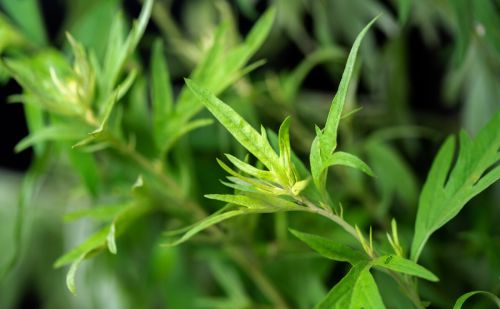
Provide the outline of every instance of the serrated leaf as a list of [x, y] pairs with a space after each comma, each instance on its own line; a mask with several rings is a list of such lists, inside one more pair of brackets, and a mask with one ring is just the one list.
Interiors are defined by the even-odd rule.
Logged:
[[374, 266], [377, 266], [413, 276], [419, 277], [433, 282], [439, 281], [438, 277], [424, 267], [419, 265], [412, 261], [395, 255], [385, 255], [379, 257], [372, 262]]
[[454, 305], [453, 309], [461, 309], [464, 303], [471, 297], [478, 294], [481, 294], [491, 299], [493, 303], [495, 303], [496, 307], [500, 309], [500, 298], [492, 293], [491, 292], [483, 291], [474, 291], [466, 293], [459, 297]]
[[366, 309], [384, 309], [385, 307], [374, 279], [370, 273], [370, 262], [360, 262], [352, 267], [348, 274], [337, 284], [333, 287], [322, 302], [315, 307], [317, 309], [357, 309], [361, 308]]
[[322, 237], [312, 234], [304, 233], [294, 230], [290, 229], [290, 232], [298, 238], [305, 243], [311, 248], [326, 258], [331, 259], [337, 261], [349, 262], [350, 264], [354, 265], [362, 261], [367, 261], [368, 257], [362, 252], [344, 244]]
[[287, 178], [281, 167], [279, 158], [266, 139], [261, 135], [237, 113], [229, 106], [220, 100], [207, 90], [200, 87], [193, 81], [186, 79], [186, 85], [217, 119], [233, 136], [236, 140], [260, 161], [283, 182]]
[[500, 112], [497, 112], [486, 126], [480, 131], [475, 139], [471, 139], [463, 131], [460, 135], [460, 146], [456, 161], [453, 165], [453, 156], [455, 149], [455, 141], [452, 136], [446, 140], [437, 154], [422, 190], [419, 201], [419, 206], [415, 226], [415, 232], [411, 250], [411, 259], [417, 261], [430, 235], [456, 216], [468, 201], [488, 187], [500, 178], [500, 171], [496, 165], [500, 158]]
[[339, 151], [332, 154], [332, 155], [325, 163], [327, 166], [340, 165], [351, 167], [361, 171], [365, 173], [370, 176], [374, 177], [375, 176], [373, 172], [369, 166], [359, 158], [357, 156], [344, 152]]

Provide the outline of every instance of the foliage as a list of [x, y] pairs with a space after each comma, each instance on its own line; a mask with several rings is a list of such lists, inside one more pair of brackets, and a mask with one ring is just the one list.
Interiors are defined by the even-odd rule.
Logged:
[[[390, 5], [375, 1], [276, 1], [263, 11], [251, 1], [184, 1], [177, 7], [169, 1], [141, 0], [142, 9], [129, 28], [127, 10], [114, 15], [122, 1], [76, 0], [68, 6], [59, 37], [47, 30], [38, 1], [0, 1], [0, 76], [18, 84], [23, 91], [8, 98], [23, 107], [29, 134], [15, 145], [17, 153], [33, 148], [33, 161], [20, 186], [17, 213], [3, 216], [13, 238], [9, 242], [0, 237], [0, 249], [11, 254], [2, 257], [0, 295], [0, 307], [13, 308], [22, 296], [22, 286], [31, 278], [43, 306], [58, 307], [287, 308], [413, 308], [462, 306], [473, 295], [480, 309], [492, 303], [498, 305], [498, 227], [494, 220], [499, 204], [495, 184], [500, 177], [500, 112], [498, 108], [498, 19], [494, 1], [436, 3], [429, 1], [395, 1]], [[443, 81], [443, 109], [461, 103], [459, 122], [439, 121], [411, 106], [415, 90], [407, 58], [414, 57], [404, 43], [415, 30], [429, 46], [439, 43], [440, 27], [445, 27], [455, 41]], [[302, 59], [284, 69], [275, 63], [295, 49]], [[61, 293], [62, 266], [71, 296]], [[442, 138], [438, 130], [449, 134], [434, 156], [434, 149]], [[240, 36], [238, 25], [253, 24]], [[373, 96], [355, 95], [359, 87]], [[350, 51], [339, 42], [353, 42]], [[100, 299], [103, 287], [111, 297]], [[331, 92], [338, 81], [338, 87], [330, 103]], [[457, 138], [450, 133], [463, 126]]]

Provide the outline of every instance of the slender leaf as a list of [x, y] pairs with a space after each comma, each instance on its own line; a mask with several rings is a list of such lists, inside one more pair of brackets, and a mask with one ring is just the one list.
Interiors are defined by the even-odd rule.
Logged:
[[338, 90], [333, 100], [328, 116], [321, 141], [321, 149], [324, 155], [329, 154], [335, 150], [337, 143], [337, 132], [342, 112], [346, 99], [357, 56], [358, 50], [365, 35], [374, 22], [379, 18], [375, 17], [363, 29], [358, 35], [350, 51]]
[[290, 232], [314, 250], [326, 258], [331, 259], [337, 261], [349, 262], [350, 264], [354, 265], [362, 261], [367, 261], [368, 257], [362, 252], [351, 247], [335, 241], [322, 237], [312, 234], [304, 233], [294, 230], [290, 229]]
[[369, 166], [364, 162], [356, 156], [345, 152], [338, 151], [332, 154], [332, 155], [326, 163], [326, 165], [330, 166], [337, 165], [341, 165], [351, 167], [361, 171], [365, 173], [370, 176], [375, 176], [373, 172]]
[[261, 135], [237, 113], [231, 107], [224, 103], [208, 91], [200, 87], [194, 82], [190, 80], [186, 80], [186, 85], [219, 121], [236, 139], [244, 147], [258, 159], [271, 171], [275, 173], [282, 179], [286, 179], [280, 164], [279, 158], [270, 145], [266, 138]]
[[220, 222], [239, 215], [245, 214], [247, 212], [244, 210], [232, 210], [223, 213], [210, 216], [201, 221], [196, 224], [190, 229], [179, 239], [173, 242], [166, 243], [165, 245], [170, 247], [178, 245], [188, 240], [203, 230], [207, 228]]
[[500, 298], [496, 295], [490, 292], [484, 291], [473, 291], [464, 294], [458, 298], [453, 308], [454, 309], [461, 309], [464, 303], [471, 297], [475, 295], [480, 294], [485, 296], [492, 300], [493, 303], [495, 303], [496, 307], [500, 309]]
[[165, 133], [169, 117], [173, 110], [173, 94], [167, 65], [163, 49], [163, 43], [160, 39], [154, 43], [151, 62], [152, 104], [152, 109], [153, 125], [155, 141], [161, 150], [163, 144], [166, 140]]

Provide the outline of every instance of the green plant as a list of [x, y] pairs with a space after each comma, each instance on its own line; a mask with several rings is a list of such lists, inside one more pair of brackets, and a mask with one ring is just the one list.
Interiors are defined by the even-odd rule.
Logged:
[[[426, 307], [429, 299], [440, 301], [425, 284], [449, 275], [424, 258], [429, 237], [455, 217], [470, 200], [499, 180], [500, 112], [496, 112], [474, 139], [461, 131], [457, 143], [451, 135], [438, 151], [419, 197], [414, 231], [405, 221], [392, 219], [388, 208], [394, 198], [410, 206], [418, 196], [417, 181], [400, 154], [386, 140], [429, 133], [421, 128], [407, 127], [377, 131], [365, 139], [356, 137], [352, 121], [358, 111], [353, 98], [359, 75], [356, 62], [362, 41], [377, 17], [357, 34], [323, 128], [308, 129], [299, 107], [294, 105], [302, 92], [301, 85], [310, 70], [320, 64], [343, 61], [345, 52], [326, 40], [328, 28], [319, 4], [312, 4], [322, 47], [309, 54], [292, 72], [270, 73], [262, 82], [246, 75], [264, 64], [262, 60], [247, 64], [269, 36], [277, 12], [270, 7], [258, 20], [244, 39], [239, 40], [228, 4], [220, 1], [218, 11], [230, 21], [215, 28], [207, 46], [201, 47], [183, 37], [167, 15], [162, 4], [147, 0], [138, 19], [126, 35], [126, 21], [122, 13], [113, 21], [106, 44], [94, 42], [91, 49], [67, 33], [69, 54], [39, 45], [35, 45], [0, 15], [5, 35], [0, 42], [3, 69], [21, 85], [24, 92], [11, 100], [23, 102], [30, 134], [15, 147], [18, 152], [33, 146], [35, 159], [23, 182], [16, 232], [16, 246], [4, 270], [11, 271], [20, 254], [28, 206], [49, 170], [65, 180], [65, 173], [52, 166], [71, 167], [85, 189], [74, 193], [77, 206], [64, 214], [64, 220], [90, 222], [91, 235], [56, 260], [54, 267], [70, 266], [65, 279], [70, 292], [77, 293], [77, 271], [84, 260], [91, 260], [95, 269], [128, 269], [133, 258], [149, 270], [147, 280], [132, 280], [136, 274], [124, 272], [122, 282], [140, 296], [128, 298], [132, 306], [158, 306], [151, 290], [165, 287], [170, 294], [157, 300], [161, 306], [219, 308], [345, 308]], [[178, 65], [167, 60], [163, 40], [151, 36], [149, 70], [136, 51], [151, 15], [164, 35], [174, 33], [172, 41], [176, 49], [187, 48], [183, 58], [193, 70], [178, 92], [173, 85], [172, 66]], [[314, 48], [315, 42], [295, 20], [282, 20], [281, 25], [305, 53]], [[273, 118], [282, 120], [277, 133], [261, 125], [260, 133], [253, 127], [259, 123], [250, 101], [263, 100]], [[324, 287], [330, 263], [311, 255], [289, 233], [326, 259], [335, 261], [335, 265], [349, 265], [328, 292]], [[212, 157], [222, 149], [227, 159], [216, 161], [228, 175], [223, 188], [212, 184], [221, 174], [213, 166]], [[454, 308], [460, 308], [470, 296], [482, 293], [498, 305], [500, 300], [491, 292], [471, 291], [458, 299]], [[201, 255], [209, 270], [194, 273], [191, 260]], [[396, 26], [392, 17], [384, 15], [379, 19], [386, 34]], [[196, 281], [205, 282], [208, 275], [220, 290], [198, 288]], [[409, 1], [401, 1], [400, 14], [401, 23], [409, 18]], [[377, 7], [372, 0], [370, 6], [360, 9], [356, 24]], [[355, 208], [347, 197], [353, 197], [376, 208]], [[212, 121], [204, 106], [235, 140], [237, 144]], [[78, 292], [89, 296], [88, 284], [78, 284]], [[205, 194], [209, 201], [198, 196], [211, 190], [227, 190], [220, 194]], [[296, 2], [288, 9], [300, 16], [301, 6]], [[42, 30], [29, 34], [46, 41]], [[112, 254], [95, 259], [89, 258], [106, 251]], [[329, 172], [340, 172], [341, 177], [328, 177]], [[90, 278], [96, 278], [99, 272], [90, 270]], [[374, 57], [366, 62], [373, 71]], [[209, 163], [200, 164], [206, 154]], [[365, 155], [370, 165], [360, 159]]]

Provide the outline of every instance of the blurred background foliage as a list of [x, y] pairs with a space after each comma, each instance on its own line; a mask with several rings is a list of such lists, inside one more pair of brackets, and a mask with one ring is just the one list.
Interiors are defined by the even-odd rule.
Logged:
[[[280, 0], [190, 1], [158, 0], [153, 6], [151, 19], [135, 52], [128, 56], [114, 82], [95, 74], [99, 91], [88, 100], [105, 101], [104, 95], [131, 73], [136, 78], [112, 115], [110, 126], [127, 145], [113, 150], [97, 142], [81, 152], [70, 147], [89, 131], [88, 126], [64, 127], [64, 133], [40, 137], [34, 148], [14, 155], [13, 150], [18, 141], [43, 126], [60, 122], [55, 114], [80, 113], [62, 108], [66, 99], [46, 88], [49, 112], [42, 112], [34, 105], [10, 104], [22, 90], [4, 66], [0, 66], [2, 152], [0, 180], [0, 265], [5, 272], [0, 285], [0, 308], [273, 308], [282, 301], [292, 308], [311, 308], [345, 272], [346, 264], [329, 262], [312, 253], [287, 233], [288, 226], [337, 239], [347, 238], [342, 231], [323, 220], [302, 214], [253, 215], [234, 219], [222, 225], [224, 233], [221, 237], [200, 236], [179, 247], [170, 248], [158, 246], [165, 240], [164, 231], [193, 223], [198, 217], [187, 205], [196, 202], [205, 214], [215, 212], [221, 205], [203, 198], [204, 194], [228, 191], [218, 181], [225, 176], [214, 160], [228, 152], [244, 156], [244, 152], [219, 124], [204, 125], [209, 114], [185, 99], [189, 117], [172, 120], [169, 149], [160, 150], [163, 167], [176, 185], [165, 190], [144, 167], [123, 154], [131, 148], [153, 164], [159, 146], [153, 140], [149, 111], [155, 108], [148, 84], [158, 62], [150, 56], [155, 48], [168, 67], [168, 75], [160, 81], [172, 82], [172, 96], [178, 99], [186, 77], [203, 64], [217, 37], [218, 25], [225, 24], [221, 47], [227, 52], [205, 76], [206, 82], [219, 90], [220, 96], [255, 126], [261, 123], [275, 132], [285, 116], [292, 115], [292, 148], [306, 162], [315, 124], [323, 125], [350, 47], [359, 31], [376, 15], [382, 14], [360, 49], [360, 61], [345, 109], [355, 113], [342, 121], [340, 139], [343, 149], [365, 158], [378, 177], [370, 180], [356, 171], [336, 167], [328, 184], [333, 199], [348, 209], [348, 220], [362, 227], [374, 224], [376, 240], [384, 238], [392, 217], [397, 218], [403, 243], [408, 253], [419, 191], [436, 151], [444, 137], [463, 128], [473, 136], [500, 107], [500, 0]], [[71, 76], [72, 47], [64, 34], [68, 31], [96, 59], [107, 59], [109, 38], [117, 24], [128, 29], [141, 10], [140, 0], [39, 0], [0, 0], [0, 52], [4, 63], [16, 63], [32, 73], [38, 86], [51, 83], [47, 65], [57, 68], [58, 76]], [[435, 235], [421, 259], [442, 281], [438, 283], [421, 282], [422, 297], [432, 302], [432, 308], [449, 308], [456, 298], [469, 290], [487, 290], [500, 294], [500, 191], [497, 184], [472, 201], [457, 218]], [[105, 251], [81, 264], [77, 275], [78, 293], [75, 297], [65, 289], [65, 269], [52, 267], [57, 258], [115, 219], [113, 211], [132, 204], [146, 207], [130, 216], [116, 240], [118, 255]], [[276, 19], [264, 44], [251, 49], [243, 40], [263, 12], [272, 5], [278, 9]], [[388, 308], [408, 308], [391, 279], [382, 274], [376, 278]], [[231, 52], [238, 50], [248, 48], [240, 67], [230, 72], [221, 70]], [[479, 298], [470, 302], [471, 308], [489, 308]], [[189, 135], [175, 129], [192, 125]], [[137, 190], [129, 190], [137, 179], [140, 183]], [[248, 61], [256, 66], [247, 70], [243, 65]]]

